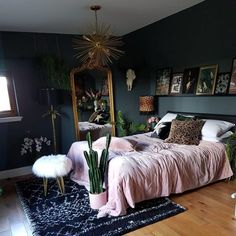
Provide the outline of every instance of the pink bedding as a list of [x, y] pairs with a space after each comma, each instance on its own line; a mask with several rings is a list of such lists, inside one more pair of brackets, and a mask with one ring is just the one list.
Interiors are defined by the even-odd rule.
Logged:
[[[168, 196], [172, 193], [181, 193], [185, 191], [203, 186], [215, 181], [227, 178], [233, 174], [226, 156], [224, 144], [205, 141], [201, 141], [198, 146], [188, 145], [184, 145], [165, 143], [161, 139], [152, 138], [149, 133], [126, 137], [126, 139], [136, 141], [135, 151], [131, 152], [109, 152], [110, 156], [108, 175], [108, 203], [99, 210], [98, 218], [108, 214], [113, 216], [124, 215], [128, 206], [135, 207], [135, 203], [145, 200], [163, 196]], [[89, 148], [86, 141], [73, 143], [69, 151], [68, 156], [73, 161], [73, 171], [70, 178], [80, 184], [85, 185], [88, 189], [88, 171], [86, 162], [83, 155], [83, 151]]]

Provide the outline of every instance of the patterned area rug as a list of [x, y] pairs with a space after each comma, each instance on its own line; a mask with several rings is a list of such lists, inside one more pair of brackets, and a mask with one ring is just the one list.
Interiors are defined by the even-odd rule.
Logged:
[[35, 179], [37, 178], [19, 182], [16, 185], [16, 189], [26, 216], [30, 224], [33, 236], [58, 236], [87, 235], [85, 236], [94, 235], [98, 236], [103, 235], [121, 235], [139, 228], [175, 215], [185, 211], [185, 208], [173, 202], [168, 198], [161, 198], [142, 202], [137, 204], [135, 209], [128, 209], [128, 215], [117, 217], [106, 217], [97, 219], [98, 210], [92, 210], [89, 205], [88, 192], [83, 186], [80, 186], [69, 179], [65, 179], [66, 193], [61, 195], [55, 180], [49, 180], [48, 191], [47, 197], [44, 197], [42, 184], [42, 179]]

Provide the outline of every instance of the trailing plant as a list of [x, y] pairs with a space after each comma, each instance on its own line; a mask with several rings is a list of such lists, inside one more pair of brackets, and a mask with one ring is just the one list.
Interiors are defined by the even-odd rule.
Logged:
[[107, 135], [106, 140], [106, 146], [104, 150], [103, 148], [101, 155], [100, 161], [98, 164], [98, 153], [92, 149], [92, 140], [90, 132], [88, 132], [86, 136], [87, 142], [88, 140], [89, 151], [84, 151], [84, 155], [89, 168], [88, 173], [89, 173], [90, 189], [90, 193], [94, 194], [98, 194], [103, 192], [104, 191], [103, 186], [106, 170], [107, 171], [108, 160], [108, 156], [109, 152], [108, 151], [111, 140], [111, 135], [109, 134]]
[[52, 87], [58, 89], [70, 90], [70, 82], [69, 75], [70, 71], [69, 70], [65, 64], [64, 61], [54, 56], [46, 55], [48, 56], [43, 56], [39, 58], [39, 64], [43, 72], [44, 76], [44, 77], [46, 80], [46, 84], [50, 87]]
[[228, 139], [226, 143], [226, 150], [227, 156], [229, 160], [231, 167], [232, 170], [234, 175], [233, 174], [233, 178], [236, 178], [236, 133], [235, 133], [231, 135]]
[[118, 111], [117, 118], [116, 126], [117, 126], [120, 131], [120, 135], [122, 136], [126, 136], [146, 131], [146, 124], [139, 123], [135, 123], [131, 121], [127, 118], [125, 117], [121, 111]]

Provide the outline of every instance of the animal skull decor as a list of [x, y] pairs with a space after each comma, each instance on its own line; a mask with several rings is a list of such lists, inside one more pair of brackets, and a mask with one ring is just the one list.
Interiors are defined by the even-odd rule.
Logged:
[[126, 73], [126, 79], [127, 77], [126, 84], [127, 82], [128, 91], [131, 91], [132, 90], [133, 80], [136, 78], [135, 71], [131, 69], [128, 69]]

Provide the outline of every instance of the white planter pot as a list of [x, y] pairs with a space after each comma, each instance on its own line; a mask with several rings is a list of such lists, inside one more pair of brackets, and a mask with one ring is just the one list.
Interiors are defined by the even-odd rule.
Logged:
[[105, 191], [99, 194], [93, 194], [89, 193], [90, 207], [93, 209], [98, 209], [107, 203], [107, 191]]

